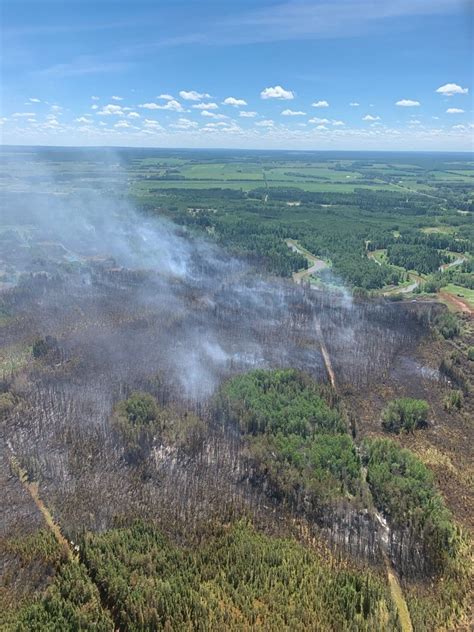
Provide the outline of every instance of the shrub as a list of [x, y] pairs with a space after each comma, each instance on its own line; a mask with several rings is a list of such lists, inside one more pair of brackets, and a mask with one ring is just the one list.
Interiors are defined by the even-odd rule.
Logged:
[[11, 412], [15, 405], [15, 398], [11, 393], [7, 392], [0, 394], [0, 419], [7, 416]]
[[436, 319], [436, 325], [438, 330], [445, 339], [451, 339], [457, 336], [460, 332], [460, 328], [459, 323], [455, 315], [448, 312], [445, 312]]
[[392, 432], [399, 433], [402, 429], [408, 432], [424, 426], [427, 424], [429, 409], [427, 401], [408, 398], [400, 398], [392, 401], [388, 404], [382, 413], [382, 426], [387, 430]]
[[456, 390], [449, 393], [444, 399], [444, 407], [446, 411], [450, 412], [454, 410], [459, 410], [462, 408], [463, 400], [463, 394], [461, 390]]
[[58, 344], [57, 339], [49, 335], [44, 338], [39, 338], [34, 341], [32, 348], [32, 354], [35, 359], [39, 359], [53, 353], [56, 353], [58, 350]]
[[119, 404], [118, 409], [118, 413], [121, 415], [125, 415], [129, 423], [133, 425], [147, 425], [157, 420], [158, 416], [158, 408], [157, 403], [154, 397], [147, 393], [139, 392], [135, 392], [130, 395], [130, 397]]
[[467, 356], [470, 361], [474, 361], [474, 347], [472, 346], [468, 348]]
[[129, 398], [117, 404], [111, 423], [120, 434], [125, 445], [125, 460], [130, 464], [137, 464], [147, 457], [151, 449], [154, 436], [161, 427], [158, 403], [150, 394], [139, 392], [133, 392]]

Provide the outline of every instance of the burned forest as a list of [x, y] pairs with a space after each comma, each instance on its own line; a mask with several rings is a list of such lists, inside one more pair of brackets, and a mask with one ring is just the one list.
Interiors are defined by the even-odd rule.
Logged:
[[[426, 397], [426, 392], [451, 390], [464, 365], [454, 361], [449, 375], [435, 364], [444, 342], [435, 329], [447, 308], [433, 300], [391, 300], [350, 291], [334, 271], [330, 285], [318, 287], [270, 273], [251, 256], [235, 252], [194, 226], [175, 222], [160, 208], [141, 208], [127, 193], [123, 178], [108, 180], [115, 172], [107, 161], [103, 187], [83, 186], [82, 180], [58, 180], [47, 164], [36, 165], [39, 174], [4, 192], [0, 238], [1, 452], [3, 605], [8, 612], [5, 630], [43, 629], [41, 621], [60, 629], [146, 630], [219, 629], [429, 630], [466, 620], [468, 525], [458, 519], [456, 506], [439, 491], [440, 469], [432, 471], [417, 437], [441, 427], [435, 401], [425, 405], [426, 427], [393, 437], [381, 424], [381, 407], [393, 396]], [[293, 580], [300, 600], [292, 609], [278, 603], [278, 582], [287, 588]], [[464, 423], [453, 398], [452, 434]], [[303, 567], [306, 575], [290, 581], [282, 570]], [[305, 576], [321, 587], [317, 596], [305, 584]], [[426, 614], [434, 594], [441, 607]], [[469, 387], [464, 388], [464, 411], [469, 410]], [[132, 597], [124, 587], [130, 581], [137, 591]]]

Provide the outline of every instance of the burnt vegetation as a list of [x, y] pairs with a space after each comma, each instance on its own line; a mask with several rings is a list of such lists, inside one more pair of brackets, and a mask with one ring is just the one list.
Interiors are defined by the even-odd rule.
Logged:
[[[237, 225], [232, 237], [232, 254], [184, 227], [139, 214], [120, 196], [105, 203], [92, 195], [85, 201], [72, 194], [58, 200], [23, 199], [15, 209], [25, 233], [17, 230], [3, 256], [15, 281], [0, 293], [2, 368], [0, 387], [1, 458], [0, 471], [6, 492], [2, 516], [5, 629], [196, 630], [248, 629], [399, 630], [401, 625], [384, 572], [386, 559], [407, 589], [411, 616], [423, 631], [450, 624], [464, 612], [466, 598], [466, 538], [438, 488], [432, 470], [400, 443], [430, 432], [432, 407], [418, 398], [396, 397], [379, 413], [372, 411], [377, 433], [393, 432], [394, 440], [375, 438], [352, 402], [356, 394], [377, 393], [400, 376], [400, 358], [414, 359], [419, 344], [449, 344], [458, 338], [448, 335], [457, 325], [436, 303], [358, 299], [343, 288], [321, 291], [255, 270], [256, 264], [285, 276], [303, 263], [279, 242], [289, 235], [284, 229], [250, 245]], [[469, 410], [469, 352], [445, 358], [437, 383], [464, 391], [463, 406]], [[426, 595], [415, 591], [426, 582], [443, 587], [439, 608], [425, 613]], [[359, 192], [358, 200], [368, 214], [378, 207], [378, 197]], [[67, 554], [48, 526], [57, 525], [70, 544]], [[453, 392], [448, 403], [455, 423], [461, 406]], [[44, 525], [36, 493], [51, 514]], [[48, 209], [46, 220], [29, 208], [32, 203]], [[420, 214], [418, 201], [406, 205], [406, 214]], [[416, 380], [416, 371], [404, 371], [405, 383]], [[327, 353], [337, 380], [330, 384]], [[31, 219], [38, 225], [26, 239]]]

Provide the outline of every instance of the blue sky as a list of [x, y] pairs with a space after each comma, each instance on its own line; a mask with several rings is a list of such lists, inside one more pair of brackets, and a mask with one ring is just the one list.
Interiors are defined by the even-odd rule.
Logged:
[[80, 0], [2, 0], [2, 70], [1, 133], [4, 144], [325, 149], [464, 150], [473, 150], [473, 9], [468, 0]]

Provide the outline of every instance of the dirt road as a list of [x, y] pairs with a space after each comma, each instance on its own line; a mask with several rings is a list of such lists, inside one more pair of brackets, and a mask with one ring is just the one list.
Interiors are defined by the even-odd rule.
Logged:
[[287, 239], [286, 243], [289, 248], [295, 252], [299, 253], [307, 259], [309, 266], [306, 268], [297, 272], [293, 273], [293, 279], [296, 283], [300, 283], [312, 275], [328, 267], [327, 262], [315, 256], [298, 244], [295, 240]]
[[474, 310], [464, 301], [460, 298], [456, 297], [451, 294], [442, 291], [438, 291], [438, 296], [443, 299], [454, 307], [455, 307], [459, 310], [472, 316], [474, 315]]

